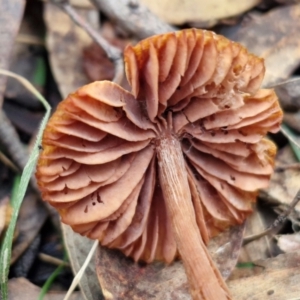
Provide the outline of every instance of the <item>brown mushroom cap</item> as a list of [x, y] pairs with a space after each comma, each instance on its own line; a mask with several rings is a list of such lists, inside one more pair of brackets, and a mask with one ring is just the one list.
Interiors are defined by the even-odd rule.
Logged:
[[275, 145], [263, 137], [269, 132], [277, 132], [283, 115], [273, 90], [259, 90], [264, 74], [263, 60], [251, 54], [241, 45], [208, 31], [191, 29], [155, 36], [142, 41], [134, 47], [129, 46], [125, 51], [126, 74], [132, 89], [132, 94], [113, 83], [106, 81], [92, 83], [81, 88], [62, 102], [50, 120], [43, 136], [43, 151], [40, 156], [36, 174], [43, 198], [57, 208], [64, 223], [68, 224], [78, 233], [100, 241], [103, 246], [119, 249], [136, 260], [152, 261], [156, 259], [171, 262], [178, 254], [159, 179], [156, 146], [166, 126], [167, 115], [172, 118], [173, 134], [181, 143], [184, 155], [196, 218], [202, 238], [207, 243], [210, 237], [232, 225], [241, 223], [251, 211], [251, 202], [255, 201], [258, 189], [267, 187], [273, 168], [273, 162], [276, 151]]

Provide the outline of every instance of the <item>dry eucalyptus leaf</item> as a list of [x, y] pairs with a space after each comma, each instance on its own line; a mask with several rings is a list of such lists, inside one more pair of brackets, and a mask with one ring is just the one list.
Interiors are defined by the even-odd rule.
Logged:
[[[239, 258], [239, 262], [250, 262], [255, 261], [259, 259], [263, 259], [267, 258], [270, 251], [269, 236], [265, 236], [252, 242], [246, 245], [241, 249]], [[250, 216], [248, 218], [246, 222], [245, 236], [250, 236], [262, 232], [266, 229], [267, 225], [265, 223], [263, 216], [259, 210], [255, 207], [254, 213]]]
[[[39, 295], [41, 291], [41, 288], [35, 285], [30, 282], [25, 278], [21, 277], [17, 278], [14, 278], [9, 280], [8, 285], [9, 300], [32, 300], [39, 299]], [[44, 296], [43, 300], [62, 300], [66, 292], [62, 291], [50, 291]], [[80, 292], [74, 292], [70, 298], [68, 299], [71, 300], [83, 300], [83, 297], [82, 297]]]
[[[97, 43], [93, 42], [92, 44], [87, 47], [83, 50], [83, 68], [86, 74], [91, 81], [108, 80], [112, 80], [114, 76], [115, 71], [113, 62], [108, 58], [105, 52]], [[102, 37], [106, 39], [110, 44], [118, 48], [123, 51], [126, 46], [130, 43], [136, 43], [136, 40], [125, 38], [121, 38], [118, 34], [116, 28], [113, 23], [107, 22], [102, 24], [100, 33]], [[120, 84], [124, 89], [130, 90], [128, 82], [124, 75]]]
[[[69, 226], [62, 224], [62, 229], [64, 238], [64, 242], [67, 250], [69, 259], [74, 273], [75, 274], [79, 271], [92, 247], [93, 241], [74, 232]], [[97, 277], [95, 273], [95, 263], [93, 259], [88, 266], [86, 270], [79, 283], [80, 289], [85, 300], [98, 300], [103, 299], [101, 289], [98, 282]]]
[[141, 0], [142, 3], [146, 5], [149, 9], [162, 19], [169, 23], [176, 24], [178, 25], [189, 22], [212, 22], [210, 21], [230, 17], [241, 14], [257, 5], [261, 1], [259, 0], [206, 0], [199, 1], [197, 0], [188, 0], [184, 1], [178, 0]]
[[[292, 201], [297, 193], [299, 189], [300, 183], [300, 169], [287, 168], [283, 170], [275, 170], [275, 173], [272, 175], [269, 187], [261, 192], [267, 197], [263, 198], [269, 198], [273, 203], [280, 204], [289, 205]], [[297, 161], [289, 145], [280, 150], [278, 153], [276, 163], [280, 166], [296, 163]], [[298, 203], [295, 208], [296, 211], [299, 215], [300, 211], [300, 203]]]
[[287, 253], [292, 252], [299, 251], [300, 249], [300, 235], [299, 233], [295, 233], [293, 234], [289, 234], [281, 235], [277, 237], [277, 244], [278, 246], [282, 251]]
[[30, 193], [24, 199], [20, 211], [17, 222], [17, 229], [18, 235], [13, 245], [11, 261], [12, 263], [16, 261], [20, 256], [29, 246], [33, 241], [39, 232], [44, 223], [48, 217], [48, 213], [45, 207], [38, 197], [34, 194]]
[[297, 111], [293, 113], [289, 113], [285, 112], [284, 117], [284, 121], [288, 126], [294, 130], [296, 130], [299, 134], [300, 132], [300, 110]]
[[236, 269], [232, 275], [232, 280], [227, 281], [233, 296], [233, 299], [242, 300], [299, 300], [300, 264], [300, 252], [293, 252], [295, 253], [283, 254], [273, 258], [264, 260], [254, 261], [255, 267], [251, 268]]
[[[51, 2], [46, 2], [44, 9], [44, 18], [47, 29], [47, 48], [49, 53], [51, 68], [59, 88], [61, 94], [64, 98], [71, 92], [75, 90], [79, 87], [89, 82], [83, 71], [82, 62], [82, 53], [84, 48], [91, 44], [92, 40], [88, 34], [71, 20], [69, 16]], [[98, 13], [96, 10], [80, 9], [78, 7], [77, 11], [79, 15], [96, 28], [95, 20], [98, 18]]]
[[287, 6], [281, 6], [274, 9], [269, 12], [256, 17], [239, 27], [235, 33], [228, 35], [228, 37], [243, 44], [252, 52], [264, 58], [265, 59], [266, 71], [265, 77], [263, 83], [266, 86], [276, 83], [289, 77], [299, 65], [300, 61], [300, 35], [299, 37], [300, 24], [299, 20], [300, 16], [300, 4]]
[[[38, 2], [36, 5], [30, 5], [23, 16], [19, 31], [13, 48], [10, 52], [10, 71], [11, 71], [27, 79], [37, 88], [39, 92], [43, 93], [43, 83], [45, 76], [46, 78], [45, 59], [43, 41], [45, 34], [45, 30], [43, 24], [43, 20], [41, 12], [42, 4]], [[18, 107], [23, 107], [37, 109], [42, 106], [39, 100], [19, 82], [13, 78], [8, 77], [5, 95], [6, 100], [4, 104], [11, 101], [7, 101], [11, 99], [18, 104]], [[26, 119], [25, 115], [23, 118], [29, 123], [30, 118]], [[4, 49], [6, 45], [1, 44]], [[39, 126], [35, 125], [35, 130]], [[35, 75], [40, 74], [38, 77]], [[35, 43], [39, 41], [39, 44]], [[32, 40], [32, 42], [27, 42]], [[4, 14], [3, 11], [0, 10]]]
[[274, 88], [277, 95], [283, 108], [286, 109], [292, 108], [296, 108], [300, 109], [300, 77], [292, 77], [292, 78], [272, 86], [272, 88]]
[[[1, 43], [0, 52], [0, 69], [9, 69], [10, 58], [15, 38], [19, 29], [25, 5], [25, 0], [11, 0], [9, 1], [1, 1], [0, 4], [0, 45]], [[3, 95], [5, 90], [6, 82], [6, 76], [0, 76], [0, 107], [2, 107]]]
[[[165, 300], [190, 300], [191, 297], [189, 293], [187, 280], [183, 265], [181, 261], [176, 261], [169, 265], [160, 262], [156, 262], [151, 264], [138, 264], [127, 258], [118, 251], [99, 247], [97, 254], [96, 268], [99, 281], [106, 299], [125, 299], [146, 300], [150, 299]], [[232, 228], [212, 239], [209, 245], [209, 250], [224, 279], [228, 277], [234, 268], [236, 264], [243, 237], [244, 225], [232, 227]]]
[[208, 248], [212, 256], [212, 257], [221, 273], [223, 278], [227, 279], [236, 265], [242, 244], [245, 228], [245, 222], [241, 225], [235, 226], [218, 235], [209, 242]]

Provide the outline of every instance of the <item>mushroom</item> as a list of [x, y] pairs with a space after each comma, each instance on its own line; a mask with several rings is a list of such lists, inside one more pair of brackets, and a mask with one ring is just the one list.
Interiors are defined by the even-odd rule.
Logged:
[[276, 146], [264, 137], [268, 132], [277, 132], [283, 117], [274, 90], [260, 88], [264, 73], [264, 60], [248, 53], [244, 47], [210, 31], [189, 29], [176, 32], [154, 36], [126, 48], [124, 55], [127, 78], [132, 88], [131, 93], [116, 84], [108, 81], [95, 82], [82, 87], [62, 101], [50, 120], [44, 133], [42, 145], [43, 149], [39, 159], [36, 174], [42, 197], [59, 211], [63, 223], [68, 224], [78, 233], [100, 241], [101, 246], [118, 249], [136, 261], [142, 260], [148, 263], [159, 260], [169, 263], [180, 256], [184, 265], [193, 299], [231, 299], [228, 289], [206, 248], [209, 239], [230, 226], [242, 223], [251, 212], [251, 203], [255, 201], [258, 189], [267, 187], [272, 173]]

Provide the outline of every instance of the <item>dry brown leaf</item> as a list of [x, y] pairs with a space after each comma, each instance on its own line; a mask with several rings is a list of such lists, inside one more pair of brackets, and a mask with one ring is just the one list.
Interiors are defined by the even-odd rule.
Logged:
[[[23, 17], [15, 44], [10, 54], [10, 71], [11, 71], [25, 78], [31, 82], [39, 92], [43, 93], [43, 77], [46, 77], [46, 70], [44, 70], [45, 61], [45, 57], [43, 53], [43, 41], [45, 34], [45, 29], [43, 25], [43, 18], [41, 14], [42, 3], [37, 3], [37, 5], [29, 5]], [[11, 105], [18, 103], [17, 108], [32, 108], [36, 109], [41, 108], [41, 103], [32, 93], [16, 80], [13, 78], [8, 77], [5, 95], [6, 100], [4, 104], [5, 106], [8, 102]], [[18, 118], [28, 122], [31, 118], [24, 115], [22, 119], [20, 115]], [[40, 40], [40, 44], [35, 43], [35, 41]], [[36, 77], [37, 72], [39, 75], [38, 81]], [[35, 124], [35, 131], [38, 126], [38, 124]]]
[[[8, 1], [1, 1], [0, 4], [0, 45], [1, 43], [0, 52], [0, 69], [9, 69], [10, 58], [15, 38], [21, 22], [25, 4], [25, 0], [12, 0]], [[5, 88], [6, 82], [6, 76], [0, 76], [0, 107], [2, 107], [3, 96]]]
[[[44, 18], [47, 28], [47, 48], [49, 53], [51, 68], [62, 96], [65, 97], [71, 92], [88, 82], [88, 80], [84, 73], [82, 65], [82, 53], [84, 48], [91, 44], [92, 40], [88, 34], [82, 29], [77, 26], [70, 18], [70, 17], [52, 3], [45, 3], [44, 12]], [[78, 7], [77, 11], [81, 17], [86, 19], [93, 26], [97, 27], [98, 23], [94, 24], [98, 13], [96, 10], [79, 9]]]
[[[134, 263], [132, 260], [125, 257], [118, 251], [110, 250], [99, 246], [97, 254], [96, 270], [99, 281], [103, 290], [103, 294], [106, 295], [106, 299], [111, 299], [109, 295], [113, 295], [114, 299], [126, 299], [145, 300], [154, 298], [158, 300], [162, 300], [166, 299], [171, 300], [191, 299], [188, 289], [188, 285], [186, 276], [183, 265], [181, 261], [176, 261], [169, 265], [157, 262], [147, 265]], [[232, 228], [222, 233], [212, 240], [209, 245], [209, 250], [223, 277], [227, 278], [233, 270], [236, 263], [243, 236], [244, 225], [240, 225]]]
[[273, 86], [272, 86], [275, 90], [278, 97], [283, 108], [286, 109], [293, 109], [295, 108], [300, 109], [300, 77], [296, 76], [298, 77], [293, 77], [290, 79], [286, 81], [281, 82]]
[[193, 0], [184, 1], [178, 0], [141, 0], [142, 3], [146, 5], [149, 9], [162, 19], [169, 23], [176, 24], [178, 25], [189, 22], [206, 22], [234, 16], [243, 13], [258, 4], [261, 0], [225, 0], [221, 1], [217, 0], [201, 0], [203, 1]]
[[[289, 168], [282, 170], [276, 170], [271, 179], [269, 188], [262, 191], [265, 196], [264, 198], [268, 199], [269, 198], [272, 203], [278, 204], [289, 205], [292, 201], [297, 193], [299, 189], [300, 177], [300, 170], [296, 168]], [[281, 166], [288, 165], [297, 162], [297, 161], [289, 145], [279, 151], [277, 156], [276, 165]], [[300, 214], [300, 203], [298, 203], [295, 208], [298, 215]]]
[[[83, 50], [83, 68], [88, 77], [91, 81], [108, 80], [112, 80], [114, 76], [114, 65], [112, 61], [108, 58], [105, 52], [98, 44], [94, 42]], [[135, 43], [136, 41], [131, 39], [125, 38], [121, 38], [117, 33], [116, 28], [111, 22], [106, 22], [102, 24], [100, 33], [102, 37], [106, 39], [110, 44], [116, 47], [123, 51], [126, 45], [130, 43]], [[120, 84], [124, 89], [131, 90], [127, 80], [124, 75]]]
[[[17, 278], [9, 279], [8, 286], [9, 300], [33, 300], [38, 299], [41, 289], [41, 288], [35, 285], [30, 282], [25, 278], [21, 277]], [[63, 291], [50, 291], [44, 296], [43, 300], [60, 300], [64, 298], [65, 292]], [[82, 297], [80, 292], [74, 292], [70, 298], [68, 299], [71, 300], [83, 300], [83, 297]]]
[[266, 67], [266, 74], [263, 82], [264, 86], [269, 86], [280, 81], [288, 78], [299, 65], [300, 61], [300, 40], [299, 35], [300, 25], [299, 21], [300, 15], [300, 4], [287, 6], [281, 6], [274, 9], [267, 13], [255, 17], [242, 26], [241, 26], [232, 34], [228, 35], [228, 37], [245, 45], [251, 52], [264, 58]]
[[284, 115], [284, 121], [289, 127], [298, 132], [300, 132], [300, 109], [299, 111], [292, 113], [287, 113], [287, 111]]
[[[102, 293], [98, 283], [98, 279], [104, 292], [109, 299], [109, 291], [113, 292], [116, 297], [123, 292], [128, 295], [137, 291], [139, 295], [143, 289], [144, 291], [141, 299], [146, 300], [148, 291], [151, 290], [150, 286], [154, 286], [159, 293], [155, 295], [156, 299], [165, 299], [170, 294], [170, 299], [191, 299], [188, 292], [186, 275], [183, 267], [182, 262], [178, 261], [168, 266], [162, 263], [156, 263], [153, 265], [140, 265], [125, 257], [117, 251], [109, 250], [103, 247], [99, 247], [96, 259], [96, 265], [92, 259], [88, 267], [79, 284], [83, 295], [87, 300], [98, 299]], [[228, 277], [236, 264], [243, 237], [244, 225], [234, 227], [222, 233], [210, 241], [209, 250], [221, 273], [224, 278]], [[87, 256], [94, 242], [74, 232], [69, 226], [62, 224], [64, 239], [74, 273], [77, 273]], [[140, 274], [143, 270], [143, 277], [135, 281], [136, 277]], [[111, 276], [112, 273], [119, 275], [115, 276]], [[134, 271], [139, 270], [138, 275]], [[152, 275], [155, 270], [155, 276]]]
[[283, 254], [271, 259], [255, 261], [255, 267], [251, 268], [236, 269], [233, 273], [230, 280], [228, 281], [228, 285], [232, 293], [234, 299], [243, 300], [299, 300], [299, 291], [300, 271], [299, 267], [300, 263], [300, 251], [288, 254]]
[[288, 253], [291, 252], [300, 251], [300, 235], [299, 233], [296, 233], [292, 234], [287, 234], [281, 235], [277, 237], [277, 244], [280, 249], [284, 252]]
[[[239, 262], [250, 262], [255, 261], [259, 259], [265, 259], [269, 257], [270, 249], [269, 236], [265, 236], [260, 239], [254, 241], [242, 247], [239, 258]], [[247, 219], [246, 224], [245, 237], [250, 236], [264, 231], [267, 226], [265, 223], [263, 216], [258, 210], [259, 209], [255, 208], [254, 213]]]
[[18, 218], [17, 225], [17, 230], [18, 234], [13, 246], [12, 252], [11, 263], [15, 262], [22, 253], [23, 253], [36, 237], [47, 218], [48, 217], [48, 213], [45, 207], [41, 202], [36, 195], [31, 193], [26, 196], [23, 201]]
[[[67, 250], [69, 259], [74, 273], [75, 274], [79, 271], [92, 247], [94, 241], [81, 236], [73, 231], [69, 226], [62, 224], [62, 229], [64, 238], [64, 242]], [[97, 279], [95, 262], [96, 261], [92, 260], [85, 271], [79, 283], [80, 289], [83, 296], [85, 300], [97, 300], [101, 299], [102, 292]]]

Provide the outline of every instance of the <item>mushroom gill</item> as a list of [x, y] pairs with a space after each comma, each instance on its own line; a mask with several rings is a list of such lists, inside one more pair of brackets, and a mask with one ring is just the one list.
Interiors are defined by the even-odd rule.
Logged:
[[124, 55], [127, 78], [132, 88], [131, 93], [111, 82], [105, 81], [92, 83], [81, 88], [61, 102], [48, 124], [43, 137], [43, 150], [39, 159], [36, 175], [43, 199], [58, 209], [63, 222], [70, 225], [76, 232], [100, 241], [106, 247], [118, 249], [135, 260], [172, 262], [179, 253], [172, 226], [171, 217], [166, 207], [164, 185], [159, 174], [160, 158], [158, 151], [163, 140], [169, 135], [180, 144], [195, 217], [200, 235], [206, 245], [210, 238], [229, 226], [242, 223], [251, 211], [251, 203], [255, 201], [258, 189], [267, 187], [272, 173], [276, 146], [264, 137], [268, 132], [277, 132], [281, 123], [282, 113], [273, 90], [259, 89], [264, 75], [264, 64], [262, 59], [251, 54], [242, 46], [212, 32], [193, 29], [154, 36], [126, 48]]

